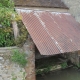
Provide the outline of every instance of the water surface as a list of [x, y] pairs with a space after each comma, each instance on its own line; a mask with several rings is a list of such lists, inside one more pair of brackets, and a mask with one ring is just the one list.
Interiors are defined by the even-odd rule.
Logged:
[[44, 75], [43, 76], [37, 75], [37, 80], [80, 80], [80, 70], [73, 68], [67, 68], [69, 69], [54, 71], [56, 72], [51, 72]]

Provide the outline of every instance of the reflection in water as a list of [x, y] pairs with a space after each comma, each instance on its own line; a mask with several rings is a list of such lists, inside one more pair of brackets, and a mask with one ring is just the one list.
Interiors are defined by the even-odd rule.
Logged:
[[43, 76], [38, 75], [37, 78], [37, 80], [80, 80], [80, 71], [78, 69], [72, 68], [67, 68], [69, 69], [54, 71], [56, 72], [51, 72], [47, 74], [46, 74]]

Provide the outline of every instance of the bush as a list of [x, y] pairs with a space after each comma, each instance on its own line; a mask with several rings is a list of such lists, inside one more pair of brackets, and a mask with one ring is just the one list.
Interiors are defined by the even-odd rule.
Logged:
[[[0, 0], [0, 25], [2, 25], [2, 27], [0, 27], [0, 47], [10, 46], [19, 45], [17, 46], [22, 46], [25, 42], [27, 38], [27, 34], [28, 34], [26, 29], [23, 25], [21, 20], [21, 16], [20, 16], [16, 13], [14, 9], [14, 5], [12, 1], [13, 0]], [[19, 29], [20, 33], [20, 37], [19, 35], [18, 39], [14, 40], [14, 38], [12, 26], [12, 22], [14, 19], [17, 23], [18, 22]], [[15, 18], [12, 18], [12, 14], [15, 14]]]
[[7, 46], [7, 47], [15, 45], [14, 41], [14, 37], [12, 28], [8, 27], [10, 28], [0, 28], [0, 47], [4, 47]]
[[14, 4], [10, 1], [12, 0], [0, 0], [0, 26], [1, 24], [0, 31], [0, 47], [11, 46], [15, 45], [14, 44], [14, 38], [13, 31], [11, 25], [12, 27], [11, 22], [12, 19], [11, 18], [12, 13], [16, 13], [14, 11]]
[[14, 6], [13, 2], [11, 1], [13, 0], [0, 0], [0, 7], [2, 7], [13, 8]]
[[11, 23], [12, 21], [11, 17], [12, 13], [13, 13], [15, 12], [11, 9], [5, 8], [1, 8], [0, 6], [0, 24], [4, 27], [11, 27]]
[[10, 27], [11, 25], [11, 17], [12, 13], [16, 13], [14, 11], [14, 5], [12, 1], [13, 0], [0, 0], [0, 23], [3, 27], [4, 26], [8, 27], [6, 26]]

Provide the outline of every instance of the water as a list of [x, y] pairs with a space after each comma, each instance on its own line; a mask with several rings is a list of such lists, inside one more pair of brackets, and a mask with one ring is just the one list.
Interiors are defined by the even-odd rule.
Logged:
[[37, 75], [37, 80], [80, 80], [80, 70], [79, 70], [75, 68], [67, 68], [69, 69], [54, 71], [56, 72], [51, 72], [44, 75], [43, 76]]

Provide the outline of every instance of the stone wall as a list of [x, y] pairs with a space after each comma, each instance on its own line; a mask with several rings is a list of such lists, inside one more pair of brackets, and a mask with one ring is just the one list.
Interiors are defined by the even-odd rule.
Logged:
[[35, 73], [36, 75], [35, 70], [35, 49], [34, 44], [31, 38], [32, 37], [28, 37], [28, 38], [27, 42], [23, 45], [23, 49], [26, 54], [27, 54], [27, 58], [28, 62], [26, 67], [25, 68], [27, 75], [26, 76], [26, 80], [36, 80], [36, 78]]
[[6, 47], [4, 48], [0, 48], [0, 80], [26, 80], [25, 77], [26, 77], [26, 73], [25, 69], [19, 66], [18, 64], [11, 62], [10, 57], [13, 49], [20, 49], [16, 47]]
[[[14, 47], [10, 47], [0, 48], [0, 80], [36, 80], [35, 73], [35, 53], [34, 52], [35, 48], [34, 50], [34, 45], [33, 41], [29, 40], [28, 41], [28, 42], [24, 44], [22, 48]], [[14, 63], [10, 60], [10, 55], [11, 57], [12, 50], [15, 50], [13, 49], [18, 49], [19, 51], [23, 51], [27, 54], [26, 58], [27, 60], [28, 61], [26, 66], [25, 67], [25, 68], [20, 67], [18, 64]]]
[[62, 0], [69, 8], [69, 12], [74, 16], [76, 20], [80, 23], [80, 0]]
[[75, 65], [79, 67], [80, 67], [80, 51], [76, 51], [74, 52], [66, 53], [64, 54], [60, 54], [65, 58], [69, 60], [67, 61], [69, 61]]

